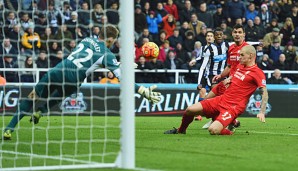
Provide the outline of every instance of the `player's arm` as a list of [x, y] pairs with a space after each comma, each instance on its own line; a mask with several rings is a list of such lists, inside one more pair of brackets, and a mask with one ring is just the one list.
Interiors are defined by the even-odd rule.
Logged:
[[220, 74], [213, 77], [212, 81], [214, 82], [219, 80], [225, 77], [229, 76], [231, 65], [228, 64], [225, 68], [223, 72]]
[[257, 114], [257, 116], [261, 122], [265, 122], [265, 116], [266, 108], [269, 96], [268, 98], [268, 92], [266, 87], [261, 87], [260, 89], [262, 96], [261, 109], [259, 114]]

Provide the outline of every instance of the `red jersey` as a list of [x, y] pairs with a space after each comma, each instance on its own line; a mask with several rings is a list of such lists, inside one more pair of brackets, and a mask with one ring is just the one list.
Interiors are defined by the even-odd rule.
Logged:
[[228, 50], [228, 55], [227, 64], [231, 66], [230, 72], [229, 75], [233, 75], [235, 72], [237, 68], [237, 66], [239, 63], [240, 52], [241, 48], [247, 45], [250, 45], [247, 42], [243, 41], [244, 42], [240, 45], [238, 47], [235, 43], [230, 46]]
[[256, 89], [262, 87], [266, 87], [266, 80], [264, 72], [259, 68], [255, 65], [249, 67], [245, 67], [242, 65], [238, 65], [237, 69], [232, 78], [231, 83], [229, 87], [222, 96], [222, 100], [219, 105], [228, 106], [229, 106], [241, 113], [244, 111], [249, 99]]

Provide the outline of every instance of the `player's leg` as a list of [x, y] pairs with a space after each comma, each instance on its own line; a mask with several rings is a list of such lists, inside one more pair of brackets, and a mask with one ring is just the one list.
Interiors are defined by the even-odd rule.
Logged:
[[210, 126], [208, 129], [211, 135], [232, 135], [234, 133], [233, 130], [228, 129], [228, 125], [230, 125], [236, 117], [235, 118], [236, 114], [233, 111], [227, 110], [224, 109], [223, 111], [222, 109], [220, 113], [215, 120]]
[[21, 100], [20, 103], [19, 107], [11, 120], [4, 130], [3, 138], [6, 140], [12, 139], [11, 138], [11, 134], [14, 130], [16, 126], [24, 116], [28, 115], [28, 114], [31, 110], [33, 105], [33, 101], [37, 100], [38, 98], [36, 95], [35, 91], [33, 90], [26, 99]]

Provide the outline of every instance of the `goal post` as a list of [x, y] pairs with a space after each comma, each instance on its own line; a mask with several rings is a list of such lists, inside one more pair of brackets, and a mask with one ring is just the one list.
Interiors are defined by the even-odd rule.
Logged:
[[[134, 0], [119, 0], [119, 13], [120, 21], [117, 26], [120, 32], [119, 38], [120, 50], [120, 60], [121, 78], [119, 86], [115, 85], [104, 86], [97, 83], [84, 83], [81, 87], [80, 91], [62, 99], [62, 102], [50, 109], [48, 113], [42, 117], [37, 125], [28, 122], [32, 113], [26, 113], [26, 116], [18, 123], [12, 135], [12, 140], [7, 140], [1, 139], [0, 156], [0, 170], [10, 171], [29, 170], [57, 170], [99, 168], [112, 168], [135, 169], [135, 88], [134, 59], [135, 55], [134, 42]], [[0, 111], [1, 135], [3, 138], [6, 127], [15, 113], [13, 110], [19, 108], [19, 102], [27, 97], [35, 84], [20, 83], [15, 85], [9, 84], [9, 86], [0, 86]], [[20, 0], [18, 10], [20, 11], [16, 11], [17, 17], [23, 12]], [[105, 0], [103, 8], [109, 8], [107, 5], [109, 0]], [[50, 103], [48, 99], [43, 99], [42, 103]], [[3, 17], [11, 10], [3, 11]], [[33, 106], [40, 106], [40, 101], [37, 104], [33, 103]], [[87, 0], [87, 2], [93, 3], [93, 0]], [[108, 105], [114, 105], [111, 110]], [[63, 4], [61, 0], [54, 3], [59, 3]], [[114, 106], [119, 107], [116, 111]], [[20, 67], [19, 73], [23, 71]], [[109, 10], [105, 9], [104, 14]], [[18, 42], [21, 42], [20, 37]], [[78, 3], [81, 1], [74, 1]], [[76, 9], [73, 11], [80, 11]]]
[[128, 169], [132, 169], [135, 168], [135, 116], [134, 111], [135, 107], [134, 90], [135, 92], [134, 85], [135, 80], [134, 67], [134, 55], [135, 57], [134, 48], [134, 0], [121, 0], [120, 9], [119, 8], [120, 19], [119, 27], [120, 29], [120, 44], [121, 64], [122, 77], [121, 84], [121, 91], [120, 98], [121, 106], [120, 110], [121, 120], [121, 157], [122, 161], [121, 162], [120, 167]]

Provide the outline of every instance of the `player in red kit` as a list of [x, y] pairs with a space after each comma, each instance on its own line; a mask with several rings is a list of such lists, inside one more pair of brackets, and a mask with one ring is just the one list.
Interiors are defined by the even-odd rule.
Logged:
[[[245, 40], [245, 31], [243, 26], [239, 24], [236, 24], [233, 28], [232, 34], [234, 41], [230, 46], [228, 50], [227, 59], [227, 65], [222, 73], [213, 77], [212, 82], [216, 82], [221, 80], [222, 79], [231, 75], [235, 72], [236, 68], [239, 63], [240, 49], [245, 46], [249, 45]], [[225, 92], [226, 88], [222, 81], [215, 86], [210, 91], [205, 98], [206, 99], [212, 98], [216, 96], [222, 95]], [[210, 126], [214, 119], [213, 117], [212, 120], [205, 124], [202, 128], [206, 128], [206, 129]], [[240, 124], [240, 123], [237, 119], [236, 121], [235, 119], [234, 124], [237, 128]]]
[[264, 73], [260, 68], [258, 68], [255, 62], [256, 58], [256, 51], [254, 47], [249, 45], [243, 47], [240, 51], [239, 62], [240, 60], [240, 65], [238, 65], [233, 75], [232, 75], [222, 83], [226, 86], [229, 85], [225, 93], [219, 96], [198, 102], [187, 108], [183, 116], [181, 125], [177, 130], [176, 128], [163, 132], [166, 134], [171, 134], [186, 133], [186, 129], [193, 120], [194, 116], [197, 115], [205, 116], [208, 118], [215, 118], [214, 122], [210, 126], [208, 129], [211, 135], [229, 135], [233, 134], [233, 132], [225, 128], [230, 124], [242, 113], [244, 112], [247, 103], [250, 97], [258, 87], [261, 91], [262, 95], [262, 101], [260, 113], [257, 116], [261, 122], [265, 122], [265, 115], [266, 107], [268, 99], [268, 94], [266, 86], [266, 81]]

